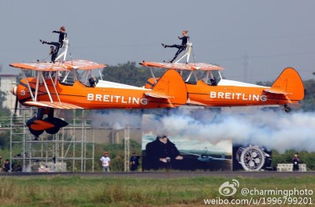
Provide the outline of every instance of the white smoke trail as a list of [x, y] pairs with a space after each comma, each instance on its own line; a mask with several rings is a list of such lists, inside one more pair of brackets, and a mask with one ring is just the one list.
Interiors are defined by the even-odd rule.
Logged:
[[244, 113], [230, 113], [222, 112], [222, 113], [205, 110], [193, 111], [195, 110], [178, 110], [162, 116], [144, 114], [142, 119], [142, 113], [129, 113], [123, 110], [110, 111], [106, 114], [93, 114], [93, 126], [109, 126], [115, 128], [122, 128], [127, 126], [134, 127], [140, 127], [142, 121], [142, 129], [145, 131], [151, 131], [155, 134], [165, 134], [169, 136], [179, 137], [202, 140], [216, 144], [232, 139], [234, 144], [240, 144], [245, 145], [250, 144], [254, 144], [267, 147], [282, 152], [289, 149], [293, 149], [299, 151], [305, 150], [311, 152], [315, 151], [315, 112], [298, 112], [286, 113], [282, 111], [275, 112], [271, 110], [267, 111], [256, 110]]
[[92, 122], [92, 127], [97, 128], [112, 128], [117, 130], [122, 129], [127, 127], [136, 128], [140, 128], [141, 126], [142, 114], [138, 112], [132, 112], [125, 110], [107, 110], [103, 112], [105, 113], [100, 113], [92, 112], [89, 118]]
[[[283, 112], [265, 111], [258, 110], [250, 113], [215, 113], [215, 118], [205, 120], [205, 115], [209, 114], [209, 117], [213, 117], [213, 112], [203, 111], [204, 115], [202, 119], [199, 117], [190, 116], [186, 114], [182, 115], [177, 113], [169, 116], [166, 116], [158, 120], [147, 122], [151, 125], [155, 125], [159, 126], [159, 131], [170, 136], [175, 136], [190, 137], [190, 139], [194, 139], [209, 140], [213, 143], [217, 143], [223, 140], [233, 139], [233, 144], [243, 144], [241, 145], [254, 144], [264, 146], [282, 152], [289, 149], [293, 149], [299, 151], [303, 150], [310, 151], [315, 151], [315, 113], [311, 113], [297, 112], [288, 114]], [[144, 128], [150, 128], [145, 124]]]

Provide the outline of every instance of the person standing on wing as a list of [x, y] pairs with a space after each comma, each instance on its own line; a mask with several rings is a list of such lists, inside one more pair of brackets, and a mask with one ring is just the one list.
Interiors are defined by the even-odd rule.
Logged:
[[60, 31], [51, 31], [54, 33], [58, 33], [59, 35], [59, 37], [60, 49], [63, 45], [63, 40], [67, 37], [66, 28], [63, 26], [61, 26], [59, 30]]
[[173, 59], [169, 62], [173, 63], [173, 62], [178, 56], [178, 55], [186, 49], [188, 41], [189, 41], [188, 31], [187, 30], [183, 30], [185, 31], [182, 31], [182, 37], [178, 36], [178, 39], [182, 40], [182, 41], [181, 45], [174, 44], [172, 45], [167, 45], [163, 43], [162, 44], [163, 47], [165, 48], [169, 47], [170, 48], [177, 48], [178, 50], [175, 55]]
[[49, 53], [51, 56], [51, 62], [54, 63], [55, 63], [55, 61], [57, 57], [58, 53], [58, 48], [57, 50], [58, 47], [57, 46], [53, 47], [55, 46], [50, 46], [50, 53]]
[[[41, 40], [39, 41], [43, 44], [53, 45], [50, 48], [51, 62], [55, 63], [55, 60], [58, 54], [59, 50], [63, 45], [63, 42], [64, 40], [67, 36], [66, 30], [64, 26], [62, 26], [59, 31], [53, 31], [53, 33], [57, 33], [59, 34], [59, 38], [58, 42], [49, 42]], [[54, 45], [54, 49], [53, 47]]]

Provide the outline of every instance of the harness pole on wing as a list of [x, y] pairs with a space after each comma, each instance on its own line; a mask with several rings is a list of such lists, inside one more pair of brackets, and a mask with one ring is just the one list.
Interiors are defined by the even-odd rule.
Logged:
[[178, 63], [186, 57], [186, 62], [188, 65], [192, 52], [192, 43], [190, 42], [188, 42], [186, 46], [186, 48], [185, 52], [179, 59], [174, 62], [177, 63]]

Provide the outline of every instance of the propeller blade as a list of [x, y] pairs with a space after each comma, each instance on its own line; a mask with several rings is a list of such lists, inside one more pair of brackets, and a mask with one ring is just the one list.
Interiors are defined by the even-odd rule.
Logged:
[[18, 100], [17, 95], [15, 101], [14, 115], [16, 115], [17, 110], [18, 106]]

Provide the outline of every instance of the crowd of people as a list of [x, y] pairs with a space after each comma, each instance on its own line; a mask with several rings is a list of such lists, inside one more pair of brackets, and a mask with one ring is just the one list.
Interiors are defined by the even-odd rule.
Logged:
[[[145, 169], [151, 169], [155, 170], [160, 169], [169, 169], [173, 167], [178, 162], [182, 161], [184, 158], [180, 153], [174, 143], [171, 142], [166, 135], [158, 136], [154, 141], [150, 142], [146, 145], [145, 157], [146, 163]], [[103, 172], [110, 172], [111, 164], [111, 159], [107, 151], [103, 153], [100, 159], [101, 164]], [[140, 158], [142, 157], [133, 152], [130, 158], [129, 163], [130, 163], [129, 170], [132, 171], [138, 171], [140, 164]], [[2, 160], [4, 159], [0, 155], [0, 172], [10, 172], [10, 163], [9, 159]], [[293, 171], [300, 171], [299, 166], [302, 162], [300, 158], [298, 153], [295, 153], [292, 159]]]
[[[109, 156], [109, 152], [104, 152], [100, 159], [101, 164], [103, 172], [110, 172], [111, 164], [111, 158]], [[134, 151], [131, 156], [129, 161], [130, 165], [129, 167], [130, 171], [137, 171], [140, 163], [139, 164], [140, 157]]]

